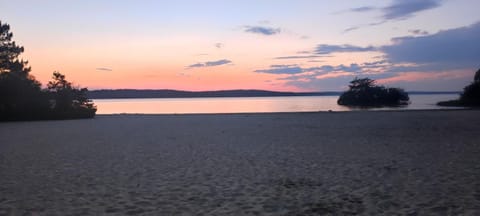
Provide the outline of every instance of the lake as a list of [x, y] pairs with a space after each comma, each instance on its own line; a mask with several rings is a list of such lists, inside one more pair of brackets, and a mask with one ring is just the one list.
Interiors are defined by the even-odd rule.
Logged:
[[[121, 113], [136, 114], [182, 114], [205, 113], [251, 113], [274, 112], [305, 112], [326, 111], [330, 110], [335, 111], [344, 111], [363, 110], [358, 108], [351, 108], [337, 105], [338, 96], [296, 96], [292, 97], [239, 97], [217, 98], [174, 98], [124, 99], [97, 99], [93, 100], [98, 109], [97, 114], [117, 114]], [[449, 100], [458, 98], [458, 94], [435, 94], [433, 95], [410, 95], [411, 105], [404, 107], [392, 107], [368, 109], [373, 111], [382, 110], [411, 110], [434, 109], [450, 109], [434, 105], [439, 101]]]

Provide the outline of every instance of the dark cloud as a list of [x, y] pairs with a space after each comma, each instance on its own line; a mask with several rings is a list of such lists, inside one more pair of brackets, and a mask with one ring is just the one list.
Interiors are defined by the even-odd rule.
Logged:
[[381, 17], [382, 21], [366, 24], [358, 25], [347, 28], [343, 30], [343, 33], [347, 33], [364, 27], [375, 26], [383, 24], [391, 20], [402, 20], [407, 19], [413, 17], [416, 13], [427, 10], [435, 8], [441, 6], [441, 2], [444, 0], [394, 0], [392, 4], [386, 7], [382, 8], [371, 7], [369, 6], [353, 8], [348, 11], [353, 12], [364, 12], [379, 11], [383, 14]]
[[376, 26], [381, 25], [387, 22], [384, 20], [382, 21], [369, 23], [368, 26]]
[[314, 80], [316, 75], [312, 74], [294, 74], [289, 76], [277, 78], [276, 80], [288, 81], [305, 80]]
[[343, 30], [343, 33], [347, 33], [358, 29], [361, 27], [358, 26], [352, 26], [354, 27], [350, 27]]
[[374, 7], [365, 6], [363, 7], [351, 8], [350, 11], [353, 12], [366, 12], [371, 11], [377, 9]]
[[393, 20], [404, 19], [412, 17], [415, 13], [426, 10], [434, 8], [440, 6], [440, 0], [395, 0], [393, 4], [389, 6], [382, 9], [383, 15], [383, 19], [388, 20]]
[[295, 53], [299, 54], [310, 54], [313, 52], [309, 51], [299, 51]]
[[343, 65], [343, 64], [335, 66], [329, 65], [324, 65], [320, 67], [313, 67], [305, 69], [305, 71], [310, 72], [314, 72], [318, 75], [324, 74], [332, 72], [345, 72], [358, 73], [362, 72], [362, 68], [357, 64], [353, 63], [355, 64], [345, 65]]
[[205, 67], [205, 64], [203, 63], [197, 63], [195, 64], [189, 65], [188, 68]]
[[288, 80], [285, 84], [288, 86], [292, 86], [303, 89], [314, 91], [322, 90], [323, 91], [327, 90], [330, 91], [336, 91], [343, 90], [342, 86], [346, 86], [355, 76], [353, 75], [349, 75], [351, 76], [341, 76], [322, 79], [320, 79], [304, 77], [296, 79]]
[[[389, 81], [414, 90], [451, 90], [460, 89], [472, 79], [468, 74], [480, 67], [480, 22], [469, 26], [446, 30], [434, 34], [400, 37], [392, 39], [392, 44], [378, 47], [362, 47], [351, 45], [318, 45], [318, 53], [352, 52], [375, 51], [383, 53], [379, 60], [357, 64], [332, 66], [326, 65], [320, 67], [300, 68], [303, 73], [292, 74], [282, 78], [289, 85], [305, 89], [313, 88], [336, 89], [349, 81], [356, 76], [367, 76], [372, 79]], [[426, 81], [414, 81], [420, 79]]]
[[98, 71], [114, 71], [110, 68], [100, 67], [95, 69]]
[[393, 44], [378, 48], [384, 53], [387, 60], [393, 63], [413, 63], [417, 65], [426, 65], [425, 69], [435, 70], [438, 69], [454, 69], [478, 67], [480, 63], [480, 22], [473, 25], [449, 30], [441, 31], [435, 34], [417, 37], [412, 36], [396, 38], [392, 39]]
[[245, 26], [244, 29], [244, 31], [250, 33], [266, 35], [268, 36], [278, 34], [282, 31], [281, 30], [280, 28], [276, 28], [257, 26]]
[[314, 71], [318, 73], [326, 73], [331, 72], [335, 70], [336, 70], [334, 66], [328, 65], [322, 65], [324, 66], [316, 67], [312, 67], [305, 70], [308, 71]]
[[280, 74], [295, 74], [302, 73], [303, 71], [303, 69], [297, 65], [272, 65], [271, 64], [270, 69], [257, 70], [253, 71], [259, 73]]
[[364, 27], [375, 26], [381, 25], [382, 24], [386, 22], [385, 20], [381, 20], [383, 21], [369, 23], [365, 25], [362, 25], [354, 26], [344, 29], [342, 33], [346, 33], [357, 30]]
[[[375, 47], [372, 46], [364, 47], [346, 44], [347, 45], [335, 45], [321, 44], [317, 46], [315, 50], [317, 55], [321, 55], [337, 53], [364, 52], [375, 51], [383, 53], [382, 61], [377, 62], [377, 67], [384, 67], [389, 66], [388, 71], [397, 72], [447, 70], [458, 69], [470, 69], [478, 67], [480, 63], [480, 42], [480, 22], [470, 26], [441, 31], [434, 34], [428, 34], [428, 32], [420, 30], [411, 30], [410, 32], [418, 35], [394, 38], [392, 40], [392, 44], [383, 46]], [[361, 67], [368, 68], [374, 68], [373, 63], [366, 63]], [[405, 67], [405, 63], [410, 64]]]
[[335, 66], [329, 65], [325, 65], [318, 67], [313, 67], [303, 68], [297, 65], [271, 65], [269, 69], [257, 70], [253, 71], [258, 73], [281, 74], [288, 74], [292, 75], [295, 74], [299, 74], [309, 72], [313, 74], [304, 76], [315, 76], [332, 72], [350, 72], [354, 73], [361, 72], [361, 68], [358, 64], [344, 65]]
[[376, 48], [372, 46], [364, 47], [356, 46], [347, 44], [343, 45], [335, 45], [321, 44], [317, 46], [315, 50], [316, 54], [318, 54], [322, 55], [335, 53], [346, 52], [365, 52], [376, 51]]
[[339, 66], [335, 69], [339, 71], [350, 72], [361, 72], [362, 70], [362, 68], [357, 64], [352, 64], [348, 66], [342, 65]]
[[221, 59], [223, 60], [213, 61], [209, 61], [201, 63], [198, 63], [187, 66], [187, 68], [194, 68], [207, 67], [211, 67], [223, 65], [227, 64], [232, 63], [232, 61], [225, 59]]
[[[275, 65], [269, 69], [255, 71], [258, 72], [287, 75], [278, 79], [286, 82], [286, 85], [293, 86], [304, 89], [318, 89], [339, 90], [340, 85], [344, 87], [356, 76], [368, 77], [373, 79], [385, 81], [390, 84], [406, 88], [410, 90], [453, 90], [460, 89], [471, 80], [470, 71], [475, 71], [480, 65], [480, 22], [469, 26], [446, 30], [431, 34], [421, 30], [410, 32], [417, 35], [393, 38], [391, 44], [377, 47], [370, 46], [366, 47], [351, 45], [332, 45], [322, 44], [317, 46], [314, 52], [304, 52], [305, 56], [316, 54], [320, 55], [337, 53], [362, 52], [375, 51], [383, 54], [374, 61], [347, 65], [325, 65], [318, 67], [311, 67], [307, 68], [296, 65]], [[295, 69], [295, 73], [278, 73], [285, 68]]]
[[205, 65], [208, 67], [217, 66], [227, 64], [232, 63], [232, 61], [225, 59], [222, 60], [214, 61], [205, 62]]
[[340, 90], [339, 86], [340, 87], [346, 85], [354, 77], [359, 75], [363, 72], [361, 66], [357, 64], [352, 64], [348, 65], [325, 65], [318, 67], [304, 68], [303, 71], [308, 73], [298, 74], [294, 74], [286, 77], [278, 78], [280, 80], [287, 81], [286, 85], [298, 87], [304, 89], [315, 89]]
[[382, 60], [378, 61], [372, 62], [367, 62], [363, 63], [363, 67], [370, 68], [375, 68], [382, 67], [386, 64], [388, 64], [390, 63], [386, 60]]
[[408, 32], [413, 34], [414, 35], [421, 35], [425, 36], [423, 35], [428, 35], [429, 33], [430, 32], [418, 29], [413, 29], [415, 30], [409, 30]]

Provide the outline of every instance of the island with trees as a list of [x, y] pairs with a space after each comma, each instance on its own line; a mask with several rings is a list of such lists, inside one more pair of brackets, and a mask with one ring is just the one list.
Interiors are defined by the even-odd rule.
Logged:
[[376, 85], [376, 81], [372, 79], [368, 78], [356, 78], [350, 82], [349, 89], [345, 92], [341, 94], [337, 102], [340, 105], [346, 106], [365, 107], [372, 107], [395, 106], [409, 105], [409, 95], [403, 89], [397, 88], [387, 88], [380, 85]]
[[456, 100], [444, 101], [437, 103], [437, 105], [442, 106], [448, 106], [469, 107], [480, 107], [480, 69], [475, 73], [473, 82], [465, 87], [463, 93], [461, 93], [459, 99]]
[[28, 61], [18, 58], [24, 51], [23, 47], [16, 44], [12, 39], [13, 35], [10, 31], [10, 25], [0, 22], [0, 121], [31, 120], [65, 119], [80, 118], [93, 118], [96, 112], [96, 108], [92, 101], [87, 98], [88, 89], [76, 87], [70, 82], [65, 79], [65, 75], [54, 71], [52, 80], [48, 83], [47, 88], [42, 88], [42, 84], [30, 73], [32, 68], [28, 66]]

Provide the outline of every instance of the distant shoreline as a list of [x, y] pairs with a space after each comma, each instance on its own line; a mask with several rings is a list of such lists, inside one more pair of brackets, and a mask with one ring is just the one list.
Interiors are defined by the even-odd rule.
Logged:
[[253, 116], [264, 115], [290, 115], [294, 114], [303, 115], [328, 114], [333, 114], [356, 113], [398, 113], [398, 112], [402, 113], [406, 112], [410, 113], [431, 112], [459, 112], [457, 111], [474, 112], [479, 110], [479, 109], [467, 107], [463, 108], [455, 107], [454, 108], [438, 109], [426, 109], [406, 110], [408, 109], [400, 110], [367, 110], [369, 109], [361, 110], [337, 111], [316, 111], [294, 112], [261, 112], [227, 113], [174, 113], [176, 114], [167, 113], [163, 114], [163, 113], [154, 114], [150, 113], [126, 113], [104, 114], [97, 114], [96, 116], [102, 117], [129, 116], [153, 116], [151, 117], [160, 116], [215, 116], [217, 115], [222, 116], [249, 115]]
[[[150, 90], [128, 89], [112, 89], [108, 90], [92, 90], [87, 94], [90, 99], [123, 99], [146, 98], [207, 98], [212, 97], [216, 98], [221, 97], [275, 97], [298, 96], [338, 96], [343, 92], [337, 91], [315, 92], [282, 92], [258, 90], [232, 90], [210, 91], [190, 91], [168, 90]], [[412, 95], [427, 95], [450, 94], [460, 94], [460, 92], [444, 91], [439, 92], [431, 91], [413, 91], [408, 93]]]

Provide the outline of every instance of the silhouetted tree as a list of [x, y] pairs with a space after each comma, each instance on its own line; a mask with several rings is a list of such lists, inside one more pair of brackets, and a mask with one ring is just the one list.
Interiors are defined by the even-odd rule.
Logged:
[[16, 45], [15, 41], [12, 41], [13, 33], [10, 32], [10, 26], [7, 24], [3, 24], [0, 20], [0, 73], [7, 72], [11, 72], [16, 73], [25, 77], [28, 77], [31, 68], [27, 66], [28, 62], [18, 59], [19, 55], [24, 52], [24, 48], [20, 46]]
[[474, 74], [474, 79], [472, 83], [465, 87], [463, 93], [461, 93], [460, 98], [456, 100], [446, 101], [441, 102], [437, 103], [438, 105], [443, 106], [472, 106], [479, 107], [480, 105], [480, 69]]
[[391, 106], [404, 105], [408, 104], [409, 98], [408, 94], [402, 89], [398, 88], [386, 88], [383, 86], [379, 86], [375, 84], [376, 81], [368, 78], [364, 78], [360, 79], [356, 78], [350, 82], [349, 90], [343, 93], [339, 98], [337, 102], [339, 105], [352, 106], [372, 107], [379, 106]]
[[[49, 89], [45, 90], [41, 89], [41, 83], [34, 78], [30, 73], [31, 69], [28, 65], [28, 62], [18, 57], [25, 51], [23, 47], [17, 45], [12, 39], [13, 35], [10, 31], [10, 25], [0, 22], [0, 120], [23, 120], [40, 119], [63, 118], [73, 118], [94, 117], [96, 109], [90, 101], [86, 97], [86, 89], [73, 88], [70, 83], [66, 81], [64, 76], [58, 73], [58, 78], [56, 74], [58, 84], [52, 83], [52, 90], [49, 82]], [[60, 115], [59, 110], [63, 110]]]
[[49, 81], [48, 85], [47, 85], [49, 93], [51, 94], [53, 99], [53, 103], [52, 107], [56, 113], [69, 114], [74, 114], [78, 112], [85, 114], [90, 113], [90, 115], [95, 115], [96, 108], [86, 95], [88, 91], [87, 88], [74, 87], [71, 82], [66, 80], [64, 75], [59, 72], [54, 72], [53, 74], [52, 81]]
[[58, 72], [56, 70], [53, 74], [52, 81], [49, 81], [48, 85], [47, 86], [49, 91], [53, 97], [54, 101], [53, 107], [55, 110], [64, 112], [71, 108], [73, 103], [74, 97], [73, 91], [72, 84], [65, 79], [65, 76]]
[[480, 69], [476, 71], [478, 72], [475, 73], [474, 79], [474, 82], [480, 82]]
[[43, 115], [48, 111], [48, 101], [45, 94], [41, 89], [41, 84], [33, 76], [29, 74], [32, 68], [28, 67], [28, 62], [23, 60], [19, 59], [19, 55], [24, 52], [24, 48], [15, 44], [12, 40], [13, 35], [10, 31], [10, 26], [7, 24], [3, 24], [0, 20], [0, 120], [2, 119], [33, 118], [34, 116]]
[[464, 90], [459, 99], [462, 105], [467, 106], [480, 106], [480, 68], [475, 74], [473, 82], [464, 88]]

